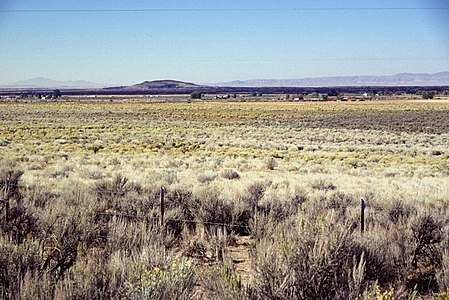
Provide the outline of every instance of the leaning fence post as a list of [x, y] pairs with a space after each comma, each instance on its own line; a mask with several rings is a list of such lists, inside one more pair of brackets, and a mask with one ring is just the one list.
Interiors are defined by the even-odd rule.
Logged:
[[9, 178], [8, 176], [5, 180], [5, 221], [6, 223], [9, 222]]
[[162, 187], [160, 189], [160, 227], [162, 228], [164, 225], [164, 201], [165, 189], [166, 188]]
[[360, 219], [360, 234], [362, 238], [363, 236], [363, 235], [365, 228], [365, 210], [366, 204], [365, 206], [365, 201], [362, 197], [361, 202]]

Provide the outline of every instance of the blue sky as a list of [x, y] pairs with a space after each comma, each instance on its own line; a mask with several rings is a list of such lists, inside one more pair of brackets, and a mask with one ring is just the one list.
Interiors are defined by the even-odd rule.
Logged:
[[37, 77], [46, 77], [58, 80], [88, 80], [100, 83], [131, 84], [153, 79], [175, 79], [201, 83], [264, 78], [294, 78], [351, 75], [388, 75], [405, 72], [430, 73], [449, 70], [449, 2], [440, 0], [390, 0], [366, 1], [362, 0], [256, 1], [216, 1], [170, 0], [164, 1], [0, 0], [0, 84]]

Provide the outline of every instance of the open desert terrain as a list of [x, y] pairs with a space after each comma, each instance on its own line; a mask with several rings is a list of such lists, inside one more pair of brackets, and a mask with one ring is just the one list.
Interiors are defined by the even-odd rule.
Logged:
[[[1, 181], [0, 294], [13, 299], [389, 299], [448, 298], [449, 278], [449, 99], [417, 100], [278, 102], [269, 97], [256, 101], [190, 101], [187, 96], [161, 96], [157, 98], [119, 97], [108, 100], [75, 97], [50, 101], [5, 101], [0, 104], [0, 177]], [[362, 231], [361, 208], [362, 198], [365, 205]], [[161, 196], [164, 202], [161, 220]]]

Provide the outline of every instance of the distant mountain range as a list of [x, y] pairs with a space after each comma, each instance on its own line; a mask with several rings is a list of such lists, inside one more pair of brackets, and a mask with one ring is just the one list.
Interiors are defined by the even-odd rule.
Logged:
[[[68, 82], [62, 82], [65, 85], [59, 86], [61, 81], [52, 81], [49, 86], [40, 86], [36, 85], [28, 86], [0, 86], [0, 96], [7, 95], [17, 95], [23, 93], [33, 95], [51, 93], [55, 88], [60, 89], [63, 95], [168, 95], [173, 94], [184, 95], [189, 94], [195, 91], [205, 94], [215, 94], [219, 95], [244, 93], [253, 94], [308, 94], [312, 92], [325, 93], [362, 93], [373, 89], [369, 88], [377, 85], [374, 82], [381, 87], [383, 91], [416, 93], [417, 90], [425, 88], [440, 91], [446, 90], [449, 85], [449, 81], [437, 80], [430, 81], [416, 80], [412, 83], [397, 79], [396, 84], [379, 80], [375, 81], [371, 79], [376, 77], [370, 75], [371, 81], [357, 81], [358, 85], [352, 79], [351, 84], [338, 86], [336, 81], [321, 81], [322, 84], [313, 85], [310, 81], [306, 83], [300, 79], [298, 84], [298, 80], [272, 80], [250, 81], [254, 85], [249, 85], [248, 81], [239, 81], [232, 84], [226, 82], [224, 86], [210, 85], [198, 85], [193, 83], [171, 80], [167, 80], [145, 81], [136, 85], [107, 87], [95, 86], [79, 86], [84, 81]], [[447, 75], [448, 73], [440, 73], [441, 78], [444, 78], [443, 74]], [[407, 74], [412, 78], [417, 78], [412, 74]], [[73, 84], [76, 86], [71, 87], [66, 84]], [[26, 81], [18, 83], [22, 83], [30, 84]]]
[[211, 84], [209, 85], [216, 86], [239, 87], [327, 87], [350, 86], [445, 86], [449, 85], [449, 72], [440, 72], [432, 74], [420, 73], [404, 73], [388, 76], [375, 76], [371, 75], [363, 76], [348, 76], [326, 77], [315, 77], [295, 79], [267, 79], [241, 80]]
[[14, 87], [34, 87], [38, 88], [43, 87], [72, 87], [70, 88], [79, 87], [83, 88], [88, 87], [103, 87], [108, 85], [100, 84], [88, 81], [83, 80], [71, 81], [61, 81], [40, 77], [36, 78], [14, 82], [3, 86]]
[[61, 89], [67, 94], [80, 94], [84, 93], [109, 94], [187, 94], [193, 91], [199, 91], [203, 93], [221, 93], [254, 92], [255, 88], [260, 93], [278, 93], [297, 92], [301, 89], [305, 91], [310, 89], [317, 88], [325, 89], [334, 88], [338, 88], [348, 90], [371, 86], [380, 86], [393, 88], [398, 87], [410, 86], [433, 87], [442, 87], [449, 86], [449, 72], [440, 72], [432, 74], [422, 74], [404, 73], [388, 76], [351, 76], [323, 77], [292, 79], [262, 79], [224, 82], [206, 85], [198, 85], [193, 83], [174, 80], [164, 80], [146, 81], [134, 85], [126, 86], [114, 86], [81, 80], [75, 81], [59, 81], [40, 77], [28, 80], [19, 81], [6, 85], [0, 85], [0, 92], [7, 93], [11, 91], [15, 92], [23, 90], [51, 90], [57, 88]]

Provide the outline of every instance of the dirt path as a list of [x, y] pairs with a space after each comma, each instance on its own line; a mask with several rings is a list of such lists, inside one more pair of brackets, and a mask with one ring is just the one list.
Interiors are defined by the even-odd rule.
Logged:
[[253, 278], [252, 265], [250, 255], [250, 250], [254, 242], [253, 238], [249, 236], [239, 236], [236, 241], [235, 245], [227, 247], [226, 255], [229, 257], [232, 262], [236, 272], [244, 286], [248, 286], [248, 284], [252, 282]]

